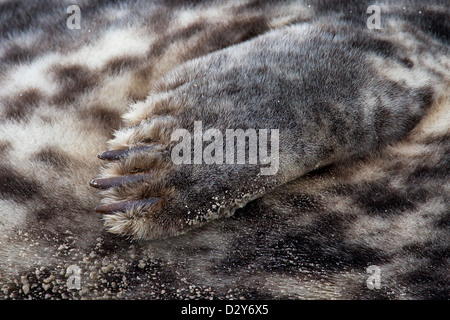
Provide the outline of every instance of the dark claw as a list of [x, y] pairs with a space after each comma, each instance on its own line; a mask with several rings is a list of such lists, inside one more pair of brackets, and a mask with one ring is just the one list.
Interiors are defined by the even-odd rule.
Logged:
[[95, 179], [90, 182], [90, 185], [95, 188], [104, 189], [108, 189], [108, 188], [120, 186], [124, 184], [140, 181], [144, 179], [144, 175], [142, 174], [136, 174], [138, 175], [123, 176], [108, 178]]
[[126, 155], [129, 151], [129, 149], [121, 149], [119, 150], [115, 150], [105, 151], [98, 155], [98, 159], [99, 158], [103, 160], [117, 160], [121, 158], [122, 156]]
[[128, 148], [124, 149], [114, 150], [105, 151], [98, 155], [98, 159], [99, 158], [103, 160], [118, 160], [123, 157], [127, 155], [131, 152], [136, 151], [146, 150], [150, 150], [154, 148], [154, 145], [150, 145], [146, 146], [141, 146], [133, 148]]
[[149, 198], [151, 199], [141, 200], [128, 201], [117, 203], [101, 205], [95, 208], [95, 211], [102, 214], [112, 214], [116, 212], [123, 212], [134, 207], [147, 206], [153, 205], [159, 202], [161, 200], [158, 198]]

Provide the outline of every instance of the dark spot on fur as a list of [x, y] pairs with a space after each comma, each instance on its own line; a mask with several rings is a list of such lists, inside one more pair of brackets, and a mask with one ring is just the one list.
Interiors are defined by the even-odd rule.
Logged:
[[49, 221], [55, 214], [54, 208], [46, 208], [42, 209], [36, 210], [34, 212], [34, 215], [38, 221], [43, 221], [41, 222]]
[[[29, 228], [41, 228], [35, 223], [44, 222], [41, 226], [44, 227], [44, 231], [53, 237], [57, 240], [59, 239], [58, 234], [63, 234], [67, 229], [72, 227], [76, 228], [78, 233], [88, 232], [87, 228], [98, 225], [91, 215], [93, 203], [88, 201], [82, 203], [73, 193], [73, 185], [59, 185], [44, 189], [40, 192], [38, 200], [39, 205], [33, 210], [31, 214], [26, 216], [26, 223]], [[58, 193], [56, 196], [51, 189], [58, 188]], [[49, 187], [48, 184], [42, 187]]]
[[4, 157], [5, 155], [12, 147], [11, 143], [8, 141], [0, 141], [0, 158]]
[[173, 43], [180, 40], [186, 41], [187, 40], [196, 34], [200, 33], [208, 27], [206, 23], [202, 22], [196, 22], [192, 24], [171, 34], [168, 34], [167, 37], [162, 37], [154, 43], [153, 43], [149, 52], [148, 56], [153, 58], [157, 58], [163, 55], [168, 47]]
[[148, 57], [155, 58], [162, 56], [164, 53], [166, 48], [168, 47], [169, 43], [164, 39], [162, 40], [158, 40], [153, 43], [150, 50], [148, 54]]
[[413, 209], [420, 203], [424, 202], [428, 197], [428, 193], [425, 189], [417, 188], [410, 190], [399, 190], [391, 188], [379, 182], [371, 182], [369, 183], [354, 185], [341, 185], [333, 191], [339, 194], [351, 197], [354, 201], [364, 207], [369, 215], [373, 215], [390, 216], [394, 214], [398, 214], [404, 211]]
[[442, 134], [440, 135], [435, 135], [427, 137], [423, 140], [423, 143], [427, 145], [436, 145], [440, 148], [441, 147], [450, 146], [450, 134]]
[[195, 8], [198, 5], [204, 4], [204, 0], [169, 0], [164, 3], [170, 8], [174, 8], [182, 6], [186, 6]]
[[20, 120], [27, 116], [31, 114], [34, 109], [41, 100], [42, 96], [38, 90], [34, 89], [30, 89], [23, 92], [14, 98], [6, 100], [6, 109], [5, 107], [6, 117], [15, 120]]
[[270, 259], [266, 261], [265, 268], [272, 271], [283, 272], [297, 272], [299, 268], [308, 269], [312, 269], [316, 272], [333, 272], [352, 269], [361, 269], [366, 267], [370, 264], [383, 262], [389, 260], [382, 253], [361, 244], [350, 243], [346, 241], [345, 232], [355, 217], [351, 215], [344, 215], [332, 212], [318, 216], [316, 222], [309, 226], [301, 228], [295, 233], [291, 233], [284, 236], [278, 241], [270, 246]]
[[70, 66], [59, 66], [54, 68], [54, 72], [62, 88], [58, 94], [53, 97], [53, 103], [57, 104], [57, 105], [74, 102], [79, 95], [91, 89], [97, 84], [98, 78], [86, 67], [79, 65], [72, 65]]
[[408, 68], [412, 68], [414, 66], [414, 62], [412, 61], [408, 58], [402, 58], [399, 60], [401, 64]]
[[434, 90], [431, 88], [433, 87], [426, 87], [419, 89], [416, 91], [414, 93], [417, 98], [422, 104], [422, 105], [424, 108], [428, 108], [433, 103], [434, 99]]
[[[308, 270], [317, 273], [327, 273], [355, 269], [363, 269], [368, 265], [388, 261], [388, 257], [381, 252], [354, 242], [347, 242], [345, 233], [355, 218], [354, 215], [330, 212], [318, 214], [315, 222], [308, 226], [299, 227], [294, 231], [284, 230], [283, 222], [277, 223], [276, 218], [266, 219], [264, 227], [258, 226], [251, 230], [242, 230], [240, 237], [236, 239], [228, 256], [217, 265], [215, 270], [219, 273], [232, 274], [246, 270], [259, 271], [264, 270], [273, 272], [298, 274], [299, 269]], [[243, 214], [240, 219], [246, 219]], [[259, 223], [255, 219], [255, 224]]]
[[440, 180], [449, 181], [450, 172], [450, 160], [449, 157], [440, 159], [440, 163], [426, 164], [418, 166], [408, 177], [407, 183], [416, 183], [420, 181], [426, 181], [426, 179]]
[[89, 125], [93, 125], [97, 129], [102, 128], [109, 132], [118, 128], [122, 122], [120, 113], [116, 111], [108, 109], [99, 105], [94, 105], [94, 106], [84, 109], [79, 112], [81, 118], [89, 123]]
[[411, 271], [399, 277], [399, 282], [406, 286], [417, 296], [429, 299], [449, 299], [448, 282], [448, 263], [450, 256], [450, 250], [444, 241], [431, 241], [421, 244], [415, 244], [403, 248], [405, 253], [412, 255], [418, 259], [417, 267]]
[[[408, 274], [406, 281], [409, 285], [410, 290], [414, 292], [414, 295], [421, 297], [425, 299], [442, 300], [448, 300], [449, 298], [448, 284], [445, 279], [445, 275], [436, 274], [431, 270], [438, 267], [434, 264], [433, 267], [429, 269], [424, 268]], [[446, 266], [441, 266], [444, 268]]]
[[322, 272], [326, 273], [354, 269], [363, 269], [368, 265], [382, 262], [388, 259], [376, 250], [362, 245], [347, 243], [341, 239], [331, 237], [325, 234], [318, 234], [308, 231], [303, 231], [295, 234], [285, 236], [279, 242], [271, 246], [271, 251], [270, 258], [265, 264], [265, 268], [271, 271], [284, 272], [297, 272], [300, 268], [313, 270], [317, 272]]
[[346, 133], [351, 132], [350, 124], [344, 119], [346, 115], [339, 111], [338, 106], [333, 105], [329, 103], [323, 102], [319, 102], [316, 107], [318, 109], [314, 111], [317, 112], [320, 125], [327, 125], [329, 128], [331, 133], [330, 135], [336, 139], [341, 144], [345, 144], [346, 140]]
[[10, 199], [19, 201], [23, 201], [28, 200], [32, 198], [39, 193], [40, 188], [38, 183], [33, 181], [11, 169], [0, 165], [0, 195], [5, 199]]
[[269, 25], [266, 17], [262, 15], [255, 15], [257, 16], [252, 16], [246, 19], [240, 19], [232, 25], [232, 29], [241, 30], [243, 31], [239, 38], [239, 42], [247, 41], [264, 33], [269, 30]]
[[392, 57], [396, 50], [393, 43], [386, 40], [376, 39], [372, 37], [365, 37], [361, 36], [349, 43], [353, 46], [353, 47], [367, 51], [376, 53], [384, 57]]
[[412, 253], [415, 257], [420, 258], [426, 258], [432, 260], [439, 260], [443, 257], [450, 257], [450, 251], [447, 250], [445, 243], [445, 241], [438, 241], [440, 240], [434, 242], [430, 241], [422, 243], [412, 243], [402, 246], [402, 250], [407, 253]]
[[448, 212], [441, 217], [441, 218], [436, 221], [435, 220], [435, 225], [438, 229], [439, 228], [450, 230], [450, 213]]
[[442, 41], [447, 44], [449, 43], [450, 25], [448, 17], [448, 12], [437, 12], [437, 9], [428, 7], [421, 8], [422, 13], [420, 14], [415, 13], [413, 14], [407, 15], [407, 19], [411, 22], [411, 24], [419, 28], [423, 32], [432, 36]]
[[178, 31], [173, 34], [173, 39], [177, 40], [182, 39], [187, 39], [199, 33], [204, 31], [207, 27], [208, 29], [208, 24], [200, 21], [201, 22], [195, 22], [185, 28]]
[[72, 162], [71, 161], [69, 157], [61, 150], [56, 149], [58, 148], [52, 147], [47, 147], [42, 150], [36, 153], [35, 155], [35, 159], [53, 166], [57, 168], [62, 168], [67, 167], [67, 165]]
[[237, 18], [229, 24], [223, 25], [211, 25], [211, 28], [209, 32], [202, 35], [202, 39], [198, 43], [188, 54], [187, 59], [206, 54], [213, 51], [219, 50], [232, 45], [238, 43], [251, 39], [269, 30], [269, 26], [266, 17], [262, 15], [256, 15], [254, 16]]
[[3, 63], [17, 64], [19, 63], [28, 62], [32, 60], [37, 54], [33, 49], [19, 47], [16, 43], [7, 48], [4, 55], [2, 59]]
[[0, 21], [6, 22], [0, 24], [0, 36], [6, 38], [10, 35], [17, 32], [30, 30], [32, 27], [39, 28], [41, 22], [44, 16], [49, 15], [54, 7], [55, 7], [53, 1], [41, 0], [43, 1], [26, 3], [20, 2], [10, 1], [0, 4]]
[[[397, 82], [390, 81], [389, 85], [384, 92], [377, 96], [377, 104], [374, 115], [374, 129], [376, 133], [378, 145], [382, 145], [393, 141], [408, 134], [421, 120], [426, 110], [433, 102], [433, 90], [428, 87], [412, 90]], [[408, 104], [417, 105], [419, 110], [410, 109]]]
[[238, 272], [241, 270], [251, 269], [251, 265], [257, 266], [256, 262], [260, 254], [257, 249], [261, 247], [262, 238], [260, 234], [256, 234], [250, 238], [245, 237], [237, 240], [234, 244], [231, 253], [227, 257], [217, 264], [215, 268], [218, 273], [232, 274]]
[[106, 72], [111, 75], [117, 74], [124, 70], [129, 70], [134, 68], [138, 66], [141, 61], [141, 59], [137, 57], [127, 56], [125, 57], [118, 57], [114, 58], [107, 62], [104, 68], [104, 72]]
[[374, 53], [382, 57], [386, 58], [390, 58], [396, 61], [405, 67], [409, 69], [413, 67], [414, 63], [408, 58], [404, 56], [404, 55], [395, 43], [384, 39], [378, 39], [374, 34], [370, 33], [356, 33], [347, 37], [350, 38], [349, 45], [353, 48], [367, 52]]
[[262, 9], [268, 6], [272, 6], [276, 5], [280, 2], [283, 2], [279, 0], [269, 0], [271, 1], [263, 0], [252, 0], [247, 2], [246, 2], [241, 5], [238, 6], [233, 10], [238, 14], [242, 12], [248, 12], [248, 10], [255, 10], [257, 11]]

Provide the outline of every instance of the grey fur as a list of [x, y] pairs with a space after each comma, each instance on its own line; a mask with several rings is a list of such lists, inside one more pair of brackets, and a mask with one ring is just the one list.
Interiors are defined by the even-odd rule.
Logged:
[[[125, 1], [118, 4], [81, 2], [82, 30], [67, 30], [64, 6], [48, 2], [24, 4], [8, 2], [0, 6], [1, 32], [1, 68], [0, 121], [0, 281], [4, 298], [331, 298], [363, 299], [448, 298], [448, 152], [449, 148], [448, 89], [449, 80], [448, 9], [444, 2], [382, 2], [382, 29], [370, 31], [366, 26], [368, 2], [241, 2], [187, 3]], [[171, 151], [170, 133], [177, 128], [192, 129], [194, 121], [202, 121], [204, 129], [257, 128], [280, 129], [280, 169], [275, 176], [258, 176], [260, 166], [173, 165], [166, 161]], [[120, 177], [142, 169], [150, 175], [143, 180], [100, 192], [104, 204], [151, 198], [163, 198], [161, 206], [128, 209], [125, 217], [139, 222], [139, 234], [112, 214], [105, 216], [106, 229], [93, 210], [101, 196], [87, 185], [104, 164], [95, 156], [107, 146], [112, 150], [151, 144], [153, 149], [140, 149], [106, 165], [101, 171], [102, 177]], [[383, 287], [371, 291], [366, 285], [368, 265], [380, 267]], [[70, 290], [67, 285], [69, 265], [81, 267], [81, 290]], [[149, 241], [135, 241], [109, 233], [107, 229], [136, 238], [167, 238]], [[193, 213], [202, 223], [191, 229]]]

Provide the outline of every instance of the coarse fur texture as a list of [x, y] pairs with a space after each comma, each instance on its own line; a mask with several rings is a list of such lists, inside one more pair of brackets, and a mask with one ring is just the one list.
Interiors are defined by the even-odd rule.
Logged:
[[[7, 1], [0, 4], [0, 294], [3, 299], [114, 299], [242, 299], [449, 299], [449, 243], [450, 96], [449, 7], [445, 1], [228, 1]], [[196, 121], [201, 121], [203, 130], [254, 129], [279, 130], [279, 163], [274, 174], [262, 175], [260, 164], [174, 164], [171, 157], [178, 141], [171, 139], [178, 128], [194, 133]], [[81, 29], [70, 29], [66, 23], [71, 14], [65, 11], [71, 4], [81, 7]], [[368, 6], [377, 5], [381, 10], [379, 29], [368, 29]], [[377, 266], [381, 272], [381, 288], [368, 288], [368, 266]], [[80, 268], [81, 288], [69, 288], [71, 265]]]

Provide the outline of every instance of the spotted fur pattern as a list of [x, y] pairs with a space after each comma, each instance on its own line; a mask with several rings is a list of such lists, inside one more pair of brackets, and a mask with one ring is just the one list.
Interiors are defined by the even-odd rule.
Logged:
[[[274, 1], [77, 1], [8, 1], [0, 4], [0, 296], [5, 299], [113, 298], [184, 299], [268, 299], [448, 299], [450, 126], [449, 97], [450, 64], [448, 43], [449, 11], [445, 1]], [[173, 144], [169, 137], [175, 128], [191, 128], [195, 120], [203, 121], [205, 128], [280, 128], [280, 170], [274, 176], [259, 177], [254, 166], [175, 166], [167, 159]], [[367, 8], [374, 3], [381, 8], [381, 29], [367, 29]], [[75, 4], [81, 8], [81, 29], [68, 29], [66, 7]], [[366, 267], [373, 265], [381, 270], [381, 288], [368, 289]], [[71, 289], [67, 286], [72, 265], [80, 267], [81, 289]]]

